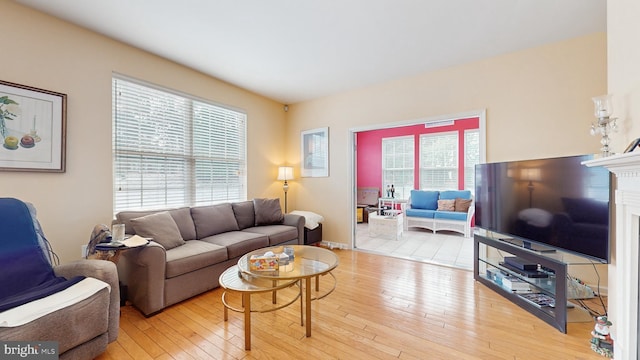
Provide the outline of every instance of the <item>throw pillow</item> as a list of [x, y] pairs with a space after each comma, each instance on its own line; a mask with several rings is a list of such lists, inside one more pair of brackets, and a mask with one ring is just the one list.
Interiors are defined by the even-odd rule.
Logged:
[[240, 230], [255, 226], [255, 219], [254, 206], [252, 201], [244, 201], [232, 203], [232, 208]]
[[472, 199], [468, 199], [456, 198], [454, 208], [455, 206], [455, 211], [460, 212], [467, 212], [472, 203]]
[[221, 204], [196, 207], [191, 208], [191, 214], [193, 218], [196, 229], [197, 239], [201, 240], [209, 236], [227, 232], [240, 230], [231, 203], [223, 203]]
[[438, 205], [437, 210], [442, 211], [454, 211], [455, 207], [455, 200], [438, 200]]
[[257, 226], [263, 225], [280, 224], [284, 221], [284, 215], [281, 209], [279, 199], [253, 199], [255, 214], [255, 220]]
[[154, 241], [160, 244], [168, 250], [184, 244], [185, 242], [181, 235], [177, 225], [175, 221], [168, 211], [165, 211], [156, 213], [137, 218], [131, 220], [132, 225], [137, 235], [144, 237], [148, 237], [153, 238]]

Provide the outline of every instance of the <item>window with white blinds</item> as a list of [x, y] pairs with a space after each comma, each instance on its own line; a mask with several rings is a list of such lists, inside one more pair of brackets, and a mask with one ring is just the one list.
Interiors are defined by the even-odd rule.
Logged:
[[114, 212], [135, 209], [153, 209], [173, 207], [202, 205], [246, 199], [246, 114], [168, 90], [142, 84], [114, 76], [112, 84], [113, 90], [113, 122]]
[[447, 189], [458, 189], [458, 132], [444, 132], [442, 133], [424, 134], [420, 135], [420, 189], [436, 189], [440, 190]]
[[384, 188], [382, 190], [382, 196], [386, 198], [388, 189], [392, 184], [395, 190], [394, 197], [400, 199], [406, 199], [410, 196], [410, 192], [414, 187], [414, 136], [401, 136], [403, 137], [382, 138], [382, 172], [383, 176], [382, 183]]
[[480, 163], [480, 140], [478, 128], [473, 130], [465, 130], [464, 135], [465, 139], [464, 140], [464, 189], [470, 190], [473, 195], [475, 192], [475, 165]]

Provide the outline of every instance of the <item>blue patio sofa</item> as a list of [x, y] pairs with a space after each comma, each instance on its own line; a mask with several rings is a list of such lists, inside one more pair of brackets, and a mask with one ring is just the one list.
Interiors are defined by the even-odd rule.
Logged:
[[[475, 209], [471, 192], [467, 190], [448, 190], [444, 191], [426, 190], [412, 190], [410, 197], [406, 203], [401, 205], [404, 218], [404, 229], [406, 230], [410, 227], [419, 227], [432, 230], [434, 233], [441, 230], [447, 230], [457, 232], [462, 234], [466, 237], [472, 237], [471, 224]], [[439, 207], [439, 200], [445, 200], [440, 202], [440, 210]], [[449, 207], [453, 204], [453, 208]]]

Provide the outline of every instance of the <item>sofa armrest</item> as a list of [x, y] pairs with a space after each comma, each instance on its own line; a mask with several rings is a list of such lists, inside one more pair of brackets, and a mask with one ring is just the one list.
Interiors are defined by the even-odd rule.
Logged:
[[404, 215], [406, 216], [406, 211], [407, 209], [411, 209], [411, 198], [409, 197], [406, 202], [404, 202], [400, 203], [401, 210]]
[[304, 233], [305, 219], [303, 216], [294, 214], [284, 214], [284, 220], [283, 224], [296, 227], [298, 231], [298, 244], [303, 246], [304, 242]]
[[151, 240], [146, 246], [123, 251], [117, 264], [119, 276], [121, 280], [127, 287], [127, 295], [129, 300], [144, 314], [148, 316], [164, 308], [165, 296], [164, 292], [166, 273], [166, 249], [161, 245]]
[[112, 342], [117, 339], [119, 331], [120, 303], [120, 292], [117, 269], [114, 263], [104, 260], [93, 260], [83, 259], [71, 263], [59, 265], [54, 267], [54, 271], [57, 276], [65, 277], [67, 279], [78, 276], [83, 276], [95, 278], [105, 282], [109, 284], [111, 288], [110, 293], [109, 318], [108, 331], [108, 341]]

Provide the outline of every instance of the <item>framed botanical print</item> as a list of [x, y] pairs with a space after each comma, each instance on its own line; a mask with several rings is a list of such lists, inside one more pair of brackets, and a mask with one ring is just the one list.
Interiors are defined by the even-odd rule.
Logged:
[[66, 124], [66, 94], [59, 93], [4, 81], [0, 81], [0, 137], [2, 141], [0, 148], [0, 170], [7, 171], [28, 171], [65, 172]]

